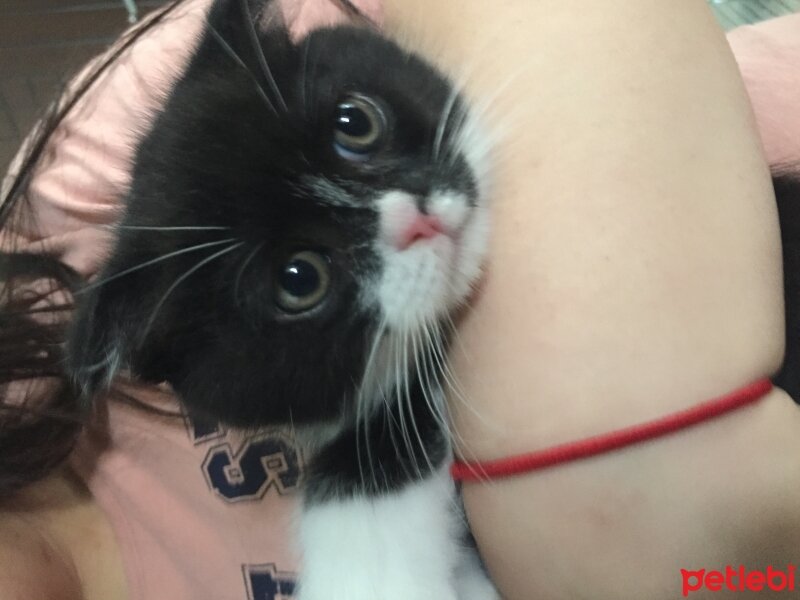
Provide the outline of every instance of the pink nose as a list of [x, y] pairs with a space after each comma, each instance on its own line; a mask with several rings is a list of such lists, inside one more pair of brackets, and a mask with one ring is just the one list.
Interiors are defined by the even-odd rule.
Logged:
[[445, 232], [445, 229], [439, 218], [430, 215], [418, 214], [406, 229], [402, 233], [398, 240], [398, 248], [403, 251], [414, 243], [418, 241], [432, 238]]

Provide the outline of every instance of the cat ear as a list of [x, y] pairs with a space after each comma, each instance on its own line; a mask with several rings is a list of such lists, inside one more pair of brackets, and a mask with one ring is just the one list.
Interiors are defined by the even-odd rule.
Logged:
[[375, 28], [380, 28], [383, 22], [382, 0], [227, 0], [216, 3], [209, 14], [209, 23], [212, 34], [221, 38], [222, 43], [229, 46], [249, 68], [257, 67], [261, 58], [254, 42], [258, 38], [263, 43], [278, 46], [274, 50], [279, 50], [281, 44], [286, 42], [296, 44], [310, 32], [316, 29], [347, 23]]
[[209, 12], [208, 23], [211, 33], [236, 53], [247, 66], [252, 67], [258, 60], [255, 44], [257, 40], [265, 41], [264, 37], [288, 39], [288, 25], [278, 0], [222, 0], [214, 4]]
[[67, 359], [66, 364], [68, 373], [74, 385], [84, 399], [88, 399], [102, 389], [108, 388], [119, 370], [126, 366], [124, 357], [128, 355], [128, 345], [127, 336], [123, 329], [130, 319], [124, 316], [124, 294], [115, 294], [114, 285], [85, 288], [70, 327], [66, 348]]
[[[376, 28], [381, 28], [383, 21], [383, 9], [381, 0], [275, 0], [273, 6], [280, 13], [291, 40], [296, 43], [313, 30], [345, 23], [363, 24]], [[267, 19], [273, 18], [267, 13]]]
[[[169, 366], [163, 358], [164, 353], [156, 349], [162, 337], [157, 327], [152, 326], [151, 317], [158, 299], [156, 292], [145, 291], [153, 284], [133, 273], [117, 279], [90, 285], [79, 294], [79, 302], [67, 336], [66, 351], [66, 365], [68, 374], [74, 386], [86, 400], [108, 388], [120, 371], [129, 370], [143, 380], [159, 382], [167, 378]], [[130, 293], [132, 289], [145, 290], [139, 295]]]
[[239, 15], [248, 14], [261, 32], [278, 29], [288, 32], [291, 42], [297, 43], [313, 30], [348, 23], [364, 25], [374, 28], [382, 28], [384, 17], [382, 0], [229, 0], [229, 8], [237, 11]]

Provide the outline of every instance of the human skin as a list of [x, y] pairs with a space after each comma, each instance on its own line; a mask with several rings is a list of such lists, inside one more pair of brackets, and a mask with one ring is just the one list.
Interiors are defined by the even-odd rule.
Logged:
[[[745, 92], [726, 42], [704, 0], [608, 0], [601, 3], [572, 0], [506, 0], [488, 9], [480, 0], [407, 0], [387, 3], [388, 27], [403, 30], [411, 23], [421, 34], [412, 43], [433, 53], [444, 67], [457, 75], [469, 64], [465, 91], [476, 101], [497, 94], [485, 118], [489, 130], [504, 125], [492, 202], [494, 226], [487, 277], [461, 324], [452, 360], [464, 397], [451, 399], [462, 457], [486, 460], [528, 452], [664, 416], [725, 393], [774, 372], [782, 360], [784, 333], [779, 235], [774, 199]], [[680, 569], [719, 569], [728, 564], [758, 568], [770, 564], [786, 566], [800, 545], [800, 413], [785, 393], [777, 389], [757, 404], [688, 431], [604, 456], [527, 475], [463, 488], [468, 516], [490, 570], [507, 600], [678, 598], [681, 592]]]
[[83, 484], [66, 469], [60, 469], [45, 480], [29, 487], [12, 499], [7, 499], [0, 504], [0, 595], [3, 600], [125, 600], [127, 596], [124, 572], [114, 533], [108, 521]]
[[[495, 225], [489, 276], [455, 343], [455, 367], [472, 405], [489, 426], [466, 410], [457, 415], [465, 456], [489, 458], [522, 452], [659, 416], [722, 393], [772, 371], [781, 359], [783, 327], [776, 222], [765, 169], [758, 153], [744, 96], [727, 49], [702, 0], [605, 0], [602, 4], [562, 0], [506, 0], [488, 5], [478, 0], [386, 0], [387, 29], [401, 38], [420, 37], [420, 48], [457, 76], [467, 65], [467, 93], [477, 100], [501, 92], [486, 117], [489, 128], [507, 121], [493, 197]], [[540, 474], [464, 489], [468, 510], [483, 552], [507, 599], [676, 598], [680, 569], [785, 560], [800, 526], [788, 509], [798, 487], [798, 416], [788, 399], [777, 392], [755, 407], [650, 445]], [[87, 493], [61, 472], [0, 512], [0, 565], [0, 596], [23, 588], [29, 597], [55, 598], [46, 591], [36, 594], [19, 582], [67, 591], [79, 570], [82, 589], [67, 599], [124, 599], [122, 571], [108, 524]], [[19, 532], [31, 532], [30, 545], [19, 544]]]

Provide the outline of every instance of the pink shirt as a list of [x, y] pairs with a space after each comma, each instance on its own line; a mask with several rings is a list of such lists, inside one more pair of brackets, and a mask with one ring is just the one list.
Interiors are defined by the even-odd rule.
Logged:
[[[72, 464], [109, 517], [117, 539], [128, 582], [130, 600], [280, 600], [291, 597], [298, 558], [292, 550], [290, 531], [297, 490], [302, 474], [302, 454], [288, 433], [277, 430], [246, 436], [217, 427], [194, 423], [182, 417], [159, 417], [119, 402], [110, 402], [108, 411], [94, 431], [84, 436], [74, 454]], [[177, 404], [167, 393], [156, 399], [152, 390], [133, 394], [163, 408], [177, 410]]]
[[[113, 524], [125, 566], [131, 600], [284, 600], [292, 595], [298, 558], [291, 546], [291, 518], [303, 464], [302, 453], [288, 434], [278, 429], [248, 436], [181, 418], [157, 416], [113, 401], [79, 443], [71, 462], [82, 477]], [[65, 121], [53, 139], [51, 156], [38, 171], [29, 194], [38, 222], [20, 224], [0, 241], [12, 241], [30, 250], [50, 249], [87, 277], [97, 272], [111, 238], [105, 225], [115, 222], [120, 212], [119, 200], [129, 181], [128, 163], [132, 149], [169, 84], [181, 72], [196, 43], [209, 0], [191, 0], [163, 25], [146, 34]], [[772, 161], [800, 162], [800, 15], [732, 32], [731, 41], [751, 95], [767, 153]], [[282, 0], [281, 9], [296, 39], [317, 25], [342, 19], [336, 4], [325, 0]], [[142, 401], [175, 411], [180, 409], [169, 393], [150, 388], [128, 391]], [[381, 22], [379, 1], [365, 0], [357, 4], [376, 22]]]
[[782, 164], [800, 169], [800, 13], [733, 30], [728, 37], [746, 85], [754, 110], [768, 162], [772, 165]]

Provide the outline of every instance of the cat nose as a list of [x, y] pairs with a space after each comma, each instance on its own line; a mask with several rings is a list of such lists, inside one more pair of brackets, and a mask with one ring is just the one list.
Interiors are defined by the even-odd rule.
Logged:
[[406, 249], [416, 242], [423, 240], [430, 239], [446, 232], [444, 225], [438, 217], [418, 212], [405, 229], [401, 232], [396, 241], [397, 248], [402, 251]]
[[380, 235], [385, 244], [397, 251], [404, 251], [419, 242], [435, 239], [442, 235], [452, 238], [457, 235], [468, 211], [464, 196], [445, 193], [432, 195], [420, 204], [420, 198], [404, 190], [392, 190], [379, 197], [376, 201], [380, 215]]

